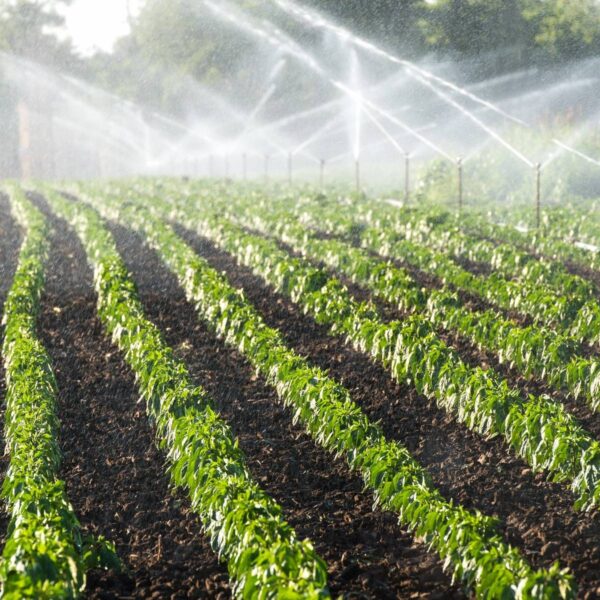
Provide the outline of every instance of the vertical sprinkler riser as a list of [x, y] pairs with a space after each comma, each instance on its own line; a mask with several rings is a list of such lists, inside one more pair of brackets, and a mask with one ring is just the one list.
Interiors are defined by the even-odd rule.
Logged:
[[248, 180], [247, 179], [247, 155], [244, 153], [242, 156], [242, 176], [244, 181]]
[[293, 157], [292, 152], [288, 152], [288, 184], [291, 185], [293, 181]]
[[355, 178], [356, 192], [360, 194], [361, 188], [361, 179], [360, 164], [359, 159], [355, 160]]
[[321, 158], [320, 163], [319, 181], [321, 190], [324, 188], [325, 165], [325, 160]]

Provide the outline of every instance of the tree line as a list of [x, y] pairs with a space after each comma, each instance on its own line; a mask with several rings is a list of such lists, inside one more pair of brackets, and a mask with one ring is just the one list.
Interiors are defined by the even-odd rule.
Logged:
[[[411, 59], [427, 56], [457, 60], [481, 59], [483, 77], [526, 66], [566, 62], [600, 53], [600, 3], [595, 0], [368, 0], [302, 0], [308, 5], [324, 11], [355, 32]], [[158, 108], [169, 109], [187, 79], [216, 84], [227, 78], [253, 46], [253, 42], [234, 30], [218, 25], [197, 0], [147, 0], [140, 12], [132, 21], [130, 34], [118, 41], [112, 54], [98, 53], [90, 57], [78, 56], [68, 38], [60, 31], [64, 24], [60, 9], [72, 0], [3, 0], [0, 4], [0, 49], [66, 70], [135, 100], [142, 100]], [[270, 0], [232, 0], [238, 5], [259, 15], [269, 10]], [[297, 36], [307, 35], [305, 28], [273, 11], [279, 25]]]

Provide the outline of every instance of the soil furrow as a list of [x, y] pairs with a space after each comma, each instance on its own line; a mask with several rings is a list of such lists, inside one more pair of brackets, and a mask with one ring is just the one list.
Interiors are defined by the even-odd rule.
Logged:
[[139, 401], [133, 376], [116, 347], [112, 345], [96, 315], [96, 298], [83, 249], [75, 236], [60, 221], [53, 219], [55, 228], [45, 293], [42, 301], [41, 330], [42, 338], [51, 355], [59, 386], [60, 446], [63, 453], [62, 476], [67, 484], [68, 494], [85, 532], [106, 537], [115, 543], [128, 571], [127, 576], [93, 571], [88, 580], [87, 598], [222, 598], [230, 596], [226, 569], [218, 561], [201, 529], [198, 519], [191, 513], [187, 499], [171, 492], [163, 454], [155, 447], [153, 431], [147, 420], [144, 404]]
[[257, 306], [268, 324], [282, 330], [290, 345], [341, 381], [351, 390], [353, 397], [373, 420], [379, 420], [388, 435], [404, 443], [430, 472], [435, 483], [445, 495], [465, 505], [499, 517], [506, 538], [521, 549], [533, 564], [548, 566], [555, 560], [571, 568], [580, 584], [583, 597], [595, 597], [600, 591], [600, 549], [595, 541], [600, 538], [600, 519], [594, 514], [583, 514], [572, 509], [574, 498], [563, 486], [546, 481], [542, 474], [534, 474], [524, 462], [517, 458], [501, 439], [486, 440], [466, 429], [408, 386], [396, 384], [384, 370], [328, 334], [327, 328], [321, 327], [284, 297], [275, 293], [248, 269], [240, 266], [228, 255], [218, 250], [207, 241], [190, 232], [179, 229], [189, 243], [219, 271], [224, 271], [234, 285], [244, 289], [249, 300]]
[[189, 367], [194, 377], [208, 390], [224, 418], [231, 424], [255, 477], [283, 508], [287, 519], [301, 537], [309, 537], [329, 566], [331, 592], [349, 598], [383, 598], [414, 597], [433, 598], [462, 597], [462, 593], [441, 570], [440, 562], [410, 535], [398, 527], [396, 516], [372, 509], [372, 496], [364, 491], [360, 478], [350, 472], [343, 460], [337, 460], [316, 445], [300, 426], [292, 425], [292, 412], [280, 405], [274, 390], [266, 386], [243, 357], [217, 339], [207, 326], [200, 322], [192, 305], [187, 302], [175, 279], [160, 262], [155, 253], [143, 247], [138, 237], [118, 226], [111, 226], [121, 253], [133, 274], [148, 315], [163, 331], [168, 342]]

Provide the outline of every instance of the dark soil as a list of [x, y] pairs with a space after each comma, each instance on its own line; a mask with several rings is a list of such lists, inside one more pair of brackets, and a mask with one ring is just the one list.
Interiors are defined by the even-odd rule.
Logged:
[[125, 575], [96, 571], [89, 575], [87, 598], [222, 598], [230, 596], [226, 569], [220, 565], [186, 499], [170, 491], [164, 456], [155, 448], [153, 432], [146, 417], [144, 404], [139, 402], [133, 376], [97, 319], [91, 277], [83, 250], [75, 236], [55, 219], [56, 232], [53, 239], [40, 325], [42, 338], [52, 357], [60, 390], [59, 406], [61, 422], [62, 478], [66, 481], [69, 497], [86, 533], [104, 536], [115, 543], [119, 554], [129, 572]]
[[542, 474], [534, 474], [500, 439], [486, 440], [464, 428], [408, 386], [396, 384], [386, 372], [329, 335], [326, 328], [318, 326], [285, 298], [266, 287], [260, 279], [203, 239], [191, 233], [179, 230], [199, 253], [203, 255], [217, 270], [224, 271], [233, 284], [244, 289], [249, 300], [258, 308], [268, 324], [281, 329], [290, 345], [344, 383], [351, 391], [354, 399], [373, 420], [380, 420], [387, 435], [405, 444], [428, 470], [444, 495], [465, 505], [499, 517], [506, 539], [520, 548], [535, 566], [549, 566], [555, 559], [571, 569], [580, 585], [581, 597], [594, 598], [600, 594], [600, 519], [598, 515], [577, 512], [571, 507], [574, 499], [566, 487], [546, 481]]
[[[17, 265], [22, 236], [18, 225], [11, 216], [8, 198], [0, 192], [0, 321], [1, 323], [6, 297], [12, 284], [14, 275]], [[0, 412], [0, 442], [2, 449], [0, 460], [0, 478], [3, 479], [10, 460], [4, 451], [4, 416], [6, 388], [5, 381], [4, 362], [0, 359], [0, 401], [2, 405]], [[4, 546], [8, 522], [8, 514], [2, 509], [0, 513], [0, 544]], [[4, 337], [4, 328], [0, 325], [0, 348]]]
[[168, 342], [189, 367], [193, 375], [210, 393], [222, 415], [231, 425], [247, 458], [251, 471], [264, 489], [283, 507], [286, 517], [301, 537], [308, 537], [329, 566], [331, 592], [349, 598], [449, 598], [463, 596], [442, 571], [439, 560], [398, 526], [395, 515], [372, 510], [372, 495], [364, 492], [361, 480], [350, 472], [343, 461], [335, 459], [317, 446], [301, 427], [292, 425], [292, 413], [280, 405], [274, 390], [266, 386], [239, 353], [228, 348], [199, 320], [193, 308], [186, 300], [175, 279], [161, 264], [154, 253], [143, 248], [138, 238], [119, 227], [112, 226], [120, 251], [134, 275], [148, 316], [162, 329]]
[[490, 275], [493, 271], [492, 265], [482, 262], [476, 262], [465, 257], [450, 255], [449, 256], [453, 261], [464, 269], [476, 275], [481, 276], [486, 276]]

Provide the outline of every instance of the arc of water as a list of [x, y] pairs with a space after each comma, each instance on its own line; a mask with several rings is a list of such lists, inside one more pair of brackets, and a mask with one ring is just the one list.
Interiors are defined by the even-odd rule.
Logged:
[[336, 115], [313, 133], [306, 139], [297, 146], [291, 153], [296, 154], [305, 148], [309, 146], [321, 137], [326, 133], [332, 130], [339, 122], [343, 117], [344, 113]]
[[[595, 159], [576, 149], [571, 147], [557, 139], [553, 139], [553, 143], [565, 150], [579, 157], [588, 162], [597, 166], [600, 166], [600, 160]], [[545, 168], [549, 162], [548, 160], [543, 166]]]
[[[203, 0], [204, 4], [215, 14], [236, 27], [251, 34], [288, 53], [311, 69], [355, 102], [356, 96], [356, 91], [349, 88], [346, 84], [331, 77], [323, 67], [319, 65], [313, 57], [282, 33], [270, 33], [255, 24], [249, 18], [241, 19], [235, 17], [235, 8], [224, 10], [221, 6], [217, 6], [210, 0]], [[433, 142], [399, 119], [363, 96], [362, 102], [369, 108], [419, 140], [435, 152], [453, 162], [453, 157]]]
[[153, 111], [148, 112], [149, 116], [158, 120], [181, 131], [191, 135], [208, 143], [212, 144], [217, 143], [215, 139], [202, 131], [200, 131], [196, 128], [191, 131], [189, 127], [172, 118]]
[[440, 85], [450, 89], [454, 92], [466, 97], [478, 104], [482, 105], [509, 120], [524, 127], [530, 128], [530, 125], [521, 119], [508, 113], [492, 103], [447, 80], [432, 73], [407, 60], [397, 57], [347, 30], [332, 23], [316, 11], [299, 7], [289, 0], [271, 0], [286, 12], [313, 26], [329, 30], [343, 39], [347, 39], [355, 45], [394, 64], [404, 67], [408, 73], [418, 73], [424, 78], [435, 82]]
[[364, 105], [382, 117], [400, 128], [413, 137], [417, 139], [436, 153], [453, 162], [454, 162], [454, 158], [447, 152], [435, 143], [423, 135], [416, 129], [411, 127], [404, 122], [368, 100], [364, 100]]
[[[120, 137], [111, 136], [107, 132], [99, 131], [94, 133], [94, 136], [108, 145], [113, 147], [117, 151], [129, 150], [137, 153], [141, 153], [141, 149], [127, 140]], [[82, 136], [83, 141], [90, 137], [89, 134], [90, 132], [83, 127], [62, 117], [53, 117], [53, 121], [61, 126], [74, 132]]]
[[367, 107], [362, 107], [365, 114], [377, 128], [388, 140], [398, 151], [406, 155], [408, 153], [385, 128], [381, 123], [372, 113]]
[[493, 129], [455, 100], [437, 88], [429, 81], [422, 77], [417, 75], [415, 79], [430, 89], [435, 94], [443, 100], [454, 107], [489, 135], [497, 141], [527, 165], [532, 168], [535, 166], [533, 162], [508, 142]]
[[277, 89], [277, 85], [275, 83], [271, 83], [271, 84], [264, 93], [248, 116], [246, 122], [242, 131], [236, 139], [240, 139], [252, 126], [257, 116], [267, 104], [272, 97], [275, 93]]
[[266, 125], [264, 131], [284, 128], [297, 122], [327, 111], [336, 107], [340, 102], [339, 97], [322, 104], [284, 117]]
[[[261, 131], [270, 131], [284, 128], [297, 122], [334, 109], [340, 105], [342, 99], [338, 97], [331, 100], [327, 101], [317, 106], [309, 108], [281, 118], [263, 126]], [[383, 88], [389, 89], [390, 86], [395, 86], [399, 85], [396, 74], [380, 81], [369, 89], [375, 92]], [[411, 109], [411, 105], [404, 105], [399, 109], [403, 111]]]

